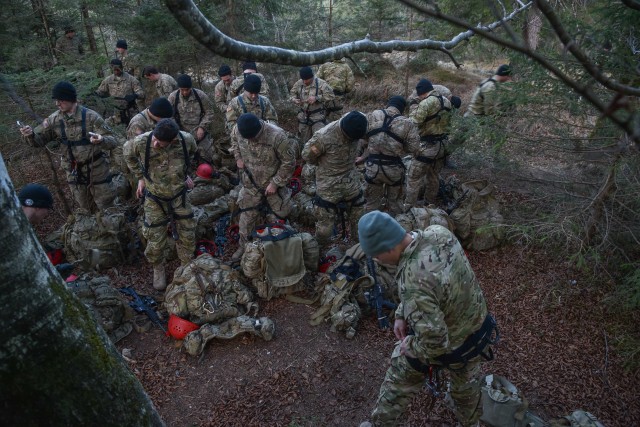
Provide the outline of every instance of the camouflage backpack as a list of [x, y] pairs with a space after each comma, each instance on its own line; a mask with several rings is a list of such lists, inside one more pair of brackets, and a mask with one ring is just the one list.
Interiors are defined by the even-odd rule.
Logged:
[[196, 224], [196, 239], [211, 238], [213, 237], [213, 230], [215, 229], [216, 223], [221, 217], [229, 212], [229, 196], [225, 195], [216, 199], [215, 201], [199, 206], [193, 206], [194, 217]]
[[593, 414], [582, 410], [576, 410], [571, 414], [558, 419], [550, 421], [550, 427], [605, 427]]
[[268, 300], [279, 295], [290, 294], [300, 290], [301, 282], [307, 271], [316, 272], [318, 268], [319, 258], [319, 247], [314, 237], [308, 233], [299, 233], [289, 225], [271, 224], [258, 229], [254, 234], [254, 240], [246, 244], [245, 249], [241, 262], [241, 267], [245, 276], [250, 278], [260, 297]]
[[111, 287], [109, 278], [105, 276], [93, 277], [89, 274], [85, 274], [75, 280], [67, 283], [69, 290], [77, 296], [80, 300], [89, 310], [107, 334], [113, 343], [117, 342], [128, 335], [133, 328], [132, 320], [133, 318], [133, 311], [115, 288]]
[[486, 250], [499, 245], [504, 238], [504, 231], [502, 227], [504, 220], [499, 211], [500, 207], [498, 202], [494, 195], [494, 186], [485, 180], [476, 180], [460, 184], [455, 176], [450, 176], [444, 186], [448, 189], [451, 213], [449, 215], [455, 225], [455, 233], [465, 249], [476, 250]]
[[207, 179], [199, 177], [194, 178], [194, 187], [191, 191], [187, 193], [187, 198], [192, 205], [197, 206], [204, 205], [215, 201], [226, 193], [223, 188], [214, 184], [212, 179]]
[[240, 274], [206, 252], [185, 266], [181, 266], [175, 271], [173, 280], [166, 289], [164, 306], [168, 312], [182, 318], [186, 318], [199, 325], [206, 323], [220, 322], [233, 317], [247, 314], [253, 309], [258, 310], [252, 292], [242, 283]]
[[299, 224], [310, 226], [314, 225], [316, 221], [315, 214], [315, 207], [313, 203], [314, 197], [307, 194], [301, 191], [293, 197], [293, 205], [292, 210], [289, 216], [289, 219]]
[[433, 205], [429, 205], [427, 208], [414, 207], [405, 213], [397, 215], [396, 219], [406, 231], [419, 230], [423, 230], [431, 225], [440, 225], [452, 231], [455, 231], [455, 225], [444, 210], [438, 208]]
[[492, 427], [545, 427], [546, 423], [540, 418], [528, 411], [528, 401], [522, 396], [514, 385], [505, 378], [501, 376], [490, 374], [485, 377], [482, 382], [481, 395], [483, 414], [480, 419], [485, 424]]
[[128, 254], [128, 247], [131, 241], [131, 233], [126, 223], [125, 213], [119, 211], [114, 208], [109, 208], [103, 212], [92, 215], [77, 213], [70, 215], [64, 227], [62, 236], [63, 240], [65, 255], [70, 262], [81, 261], [84, 267], [99, 270], [107, 269], [125, 262]]
[[[320, 308], [311, 315], [310, 322], [314, 326], [326, 321], [331, 322], [331, 331], [342, 331], [348, 339], [355, 335], [358, 323], [363, 311], [368, 312], [370, 308], [367, 296], [372, 290], [374, 283], [374, 279], [366, 263], [366, 257], [359, 244], [357, 244], [345, 251], [345, 255], [328, 270], [326, 275], [319, 276], [317, 288], [321, 293]], [[390, 295], [392, 300], [397, 300], [395, 289], [395, 273], [374, 261], [375, 275], [386, 295]]]

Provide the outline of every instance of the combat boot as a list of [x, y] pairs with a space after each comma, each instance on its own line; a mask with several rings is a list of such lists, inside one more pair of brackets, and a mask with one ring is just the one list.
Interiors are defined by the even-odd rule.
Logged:
[[234, 252], [230, 260], [232, 262], [239, 262], [241, 259], [244, 253], [245, 249], [244, 245], [240, 245], [238, 249]]
[[162, 291], [166, 289], [167, 286], [166, 281], [165, 266], [161, 264], [159, 265], [155, 265], [153, 270], [154, 274], [153, 281], [153, 285], [154, 289]]

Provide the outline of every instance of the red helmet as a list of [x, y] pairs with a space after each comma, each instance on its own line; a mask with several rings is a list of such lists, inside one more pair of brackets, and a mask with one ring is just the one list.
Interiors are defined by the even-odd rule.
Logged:
[[196, 171], [196, 175], [201, 178], [207, 179], [211, 179], [213, 175], [213, 169], [210, 164], [204, 163], [200, 165], [199, 165]]
[[187, 320], [181, 318], [171, 313], [168, 323], [167, 334], [177, 340], [181, 340], [185, 338], [187, 334], [200, 328], [198, 325]]

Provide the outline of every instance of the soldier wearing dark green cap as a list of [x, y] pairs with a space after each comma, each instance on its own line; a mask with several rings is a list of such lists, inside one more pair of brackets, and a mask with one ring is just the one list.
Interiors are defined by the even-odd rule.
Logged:
[[170, 226], [171, 236], [175, 241], [176, 251], [183, 266], [192, 259], [195, 248], [195, 222], [192, 209], [187, 197], [187, 191], [192, 189], [194, 184], [190, 176], [190, 166], [197, 149], [194, 138], [188, 132], [181, 132], [173, 119], [166, 118], [159, 121], [153, 131], [137, 136], [132, 143], [127, 144], [124, 155], [127, 165], [138, 181], [136, 193], [138, 198], [144, 197], [144, 221], [143, 234], [147, 241], [145, 256], [154, 268], [154, 276], [153, 285], [155, 289], [162, 290], [166, 288], [165, 264], [171, 251], [167, 241], [167, 227]]
[[70, 82], [62, 81], [53, 86], [52, 97], [56, 102], [58, 109], [33, 130], [27, 125], [19, 130], [31, 145], [41, 147], [52, 141], [59, 141], [63, 146], [63, 159], [61, 166], [66, 173], [66, 177], [78, 208], [86, 213], [101, 211], [111, 206], [115, 198], [115, 194], [111, 185], [111, 175], [109, 171], [109, 152], [117, 146], [117, 142], [110, 128], [99, 114], [77, 103], [77, 95], [75, 87]]
[[81, 42], [77, 36], [74, 28], [70, 26], [64, 28], [64, 35], [58, 38], [56, 41], [55, 47], [56, 55], [62, 64], [72, 65], [79, 60], [84, 53], [83, 47]]
[[504, 64], [499, 66], [493, 77], [483, 80], [478, 87], [473, 95], [466, 113], [464, 117], [473, 116], [492, 115], [501, 111], [501, 91], [505, 89], [503, 84], [512, 80], [512, 70], [510, 65]]
[[249, 113], [255, 114], [258, 118], [269, 123], [278, 125], [278, 117], [276, 111], [268, 97], [260, 95], [260, 92], [262, 83], [259, 77], [251, 74], [244, 78], [244, 91], [229, 102], [225, 113], [226, 117], [226, 124], [229, 134], [233, 129], [237, 120], [242, 114]]
[[299, 124], [299, 135], [302, 144], [306, 143], [315, 132], [327, 124], [327, 119], [325, 105], [330, 101], [334, 100], [335, 96], [332, 87], [325, 81], [315, 76], [311, 67], [306, 66], [299, 69], [300, 79], [294, 84], [290, 91], [290, 101], [296, 105], [299, 109], [297, 117]]
[[53, 198], [51, 192], [43, 185], [33, 183], [23, 187], [18, 194], [18, 197], [25, 215], [31, 224], [34, 225], [41, 223], [51, 210], [53, 207]]
[[488, 313], [482, 291], [463, 249], [453, 233], [438, 224], [421, 231], [406, 232], [401, 225], [386, 213], [375, 211], [363, 215], [358, 224], [360, 244], [366, 255], [376, 258], [380, 263], [397, 266], [398, 293], [401, 301], [395, 313], [394, 334], [400, 341], [395, 348], [372, 415], [372, 423], [362, 423], [361, 426], [395, 426], [411, 400], [422, 388], [429, 371], [429, 365], [449, 370], [454, 413], [463, 427], [476, 426], [482, 413], [480, 374], [480, 363], [493, 358], [490, 346], [496, 323]]
[[316, 132], [310, 140], [306, 143], [302, 152], [302, 158], [308, 163], [316, 166], [316, 197], [314, 201], [316, 222], [316, 238], [321, 248], [325, 250], [330, 242], [336, 221], [342, 222], [343, 234], [348, 220], [351, 241], [357, 242], [357, 222], [364, 211], [365, 201], [359, 173], [355, 167], [355, 161], [358, 149], [358, 141], [366, 136], [368, 123], [365, 115], [357, 111], [353, 111], [343, 116], [339, 121], [330, 123]]

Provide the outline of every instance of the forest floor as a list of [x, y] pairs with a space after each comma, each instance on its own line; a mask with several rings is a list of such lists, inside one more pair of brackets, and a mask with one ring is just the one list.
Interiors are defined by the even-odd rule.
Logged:
[[[191, 357], [181, 350], [180, 342], [166, 336], [156, 327], [142, 333], [134, 331], [116, 344], [127, 356], [129, 366], [139, 379], [168, 426], [356, 426], [369, 418], [396, 340], [390, 330], [379, 330], [374, 315], [364, 316], [353, 340], [331, 331], [328, 324], [310, 326], [309, 319], [316, 307], [275, 299], [260, 302], [259, 316], [269, 316], [276, 324], [276, 338], [267, 342], [254, 336], [243, 336], [227, 341], [211, 341], [200, 357]], [[529, 404], [530, 410], [545, 419], [557, 418], [579, 408], [594, 413], [607, 427], [640, 425], [640, 372], [628, 372], [623, 369], [624, 360], [614, 347], [631, 325], [640, 325], [640, 319], [623, 318], [606, 300], [615, 283], [576, 272], [563, 257], [554, 256], [541, 248], [508, 244], [493, 250], [468, 254], [499, 328], [502, 340], [495, 347], [495, 361], [483, 363], [483, 372], [502, 375], [516, 385]], [[431, 395], [423, 390], [412, 403], [401, 426], [455, 426], [455, 419], [442, 400], [437, 400], [427, 415], [425, 408], [431, 407]], [[109, 273], [115, 286], [133, 285], [139, 293], [162, 297], [151, 286], [152, 270], [145, 262], [139, 265], [123, 267]], [[503, 205], [527, 206], [526, 188], [509, 188], [506, 181], [496, 182], [498, 198]], [[461, 94], [466, 106], [478, 77], [471, 80], [447, 84], [453, 92]], [[382, 98], [380, 93], [371, 93], [369, 97]]]

